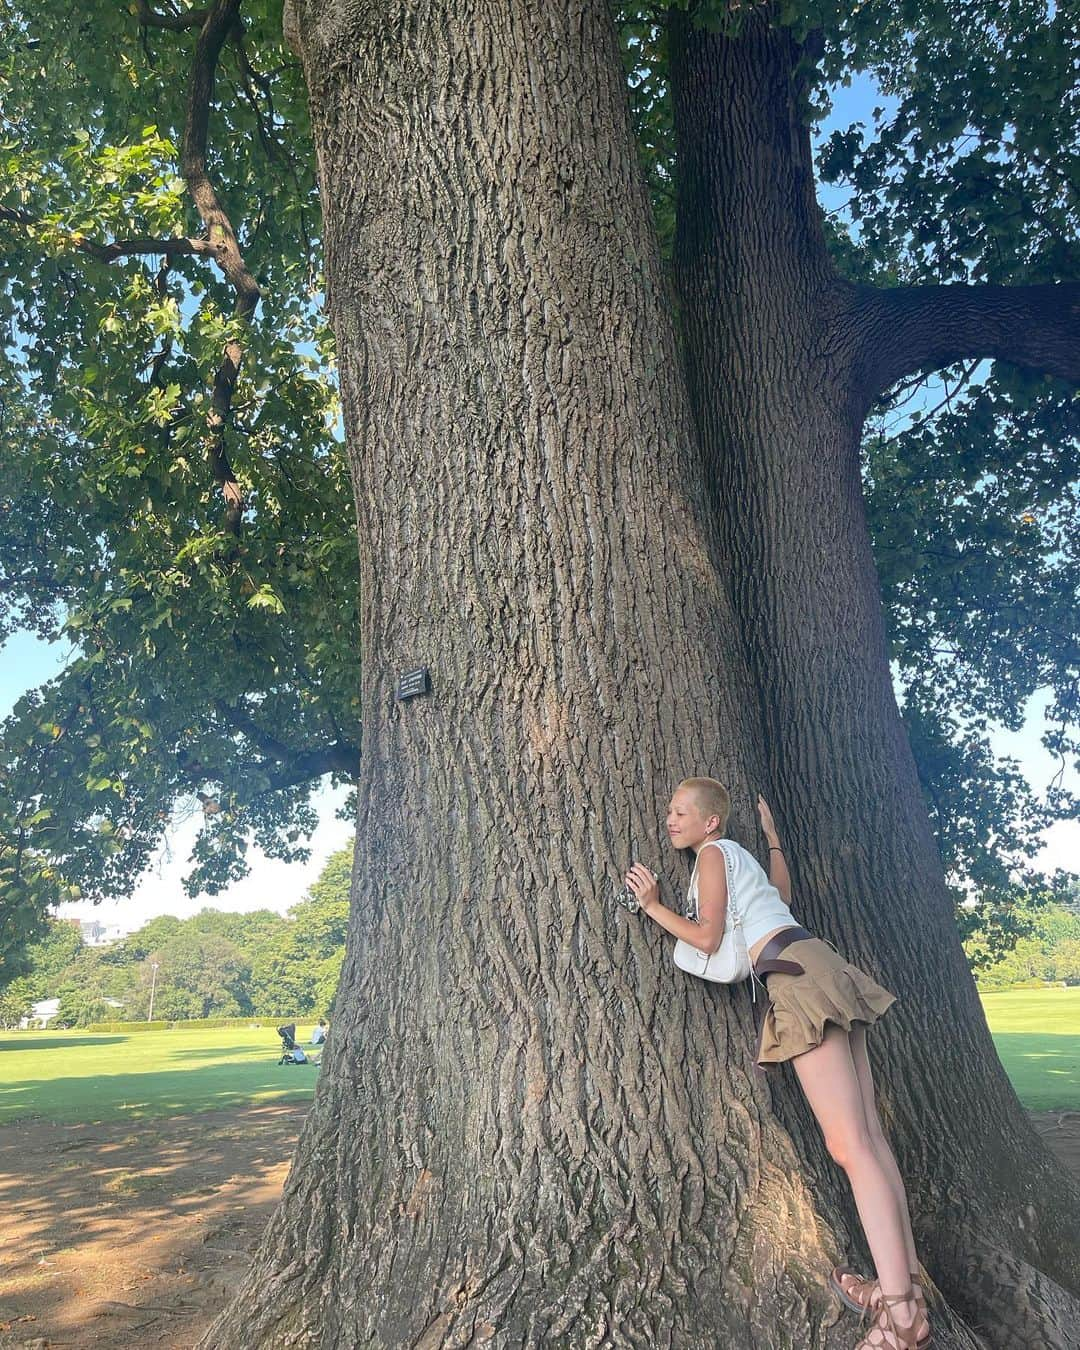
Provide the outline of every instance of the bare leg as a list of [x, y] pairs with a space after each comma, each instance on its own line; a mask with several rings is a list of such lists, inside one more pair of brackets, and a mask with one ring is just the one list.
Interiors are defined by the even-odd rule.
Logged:
[[903, 1180], [890, 1145], [884, 1133], [877, 1107], [875, 1092], [867, 1049], [866, 1027], [858, 1024], [850, 1034], [850, 1044], [863, 1102], [864, 1115], [871, 1144], [893, 1186], [903, 1223], [910, 1272], [914, 1275], [918, 1273], [919, 1267]]
[[[907, 1244], [907, 1227], [893, 1181], [872, 1144], [866, 1120], [862, 1094], [848, 1033], [838, 1026], [828, 1026], [822, 1044], [792, 1060], [804, 1094], [820, 1126], [830, 1154], [847, 1174], [883, 1294], [892, 1298], [911, 1292], [911, 1264]], [[893, 1307], [898, 1323], [910, 1325], [918, 1313], [913, 1297]]]

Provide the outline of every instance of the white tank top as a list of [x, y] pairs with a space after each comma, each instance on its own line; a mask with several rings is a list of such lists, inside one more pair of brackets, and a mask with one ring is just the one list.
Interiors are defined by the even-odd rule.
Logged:
[[[797, 922], [777, 889], [773, 886], [756, 858], [735, 841], [727, 839], [706, 841], [701, 847], [715, 846], [720, 848], [725, 858], [729, 899], [725, 931], [732, 925], [732, 904], [741, 918], [745, 941], [748, 949], [772, 931], [787, 926], [797, 926]], [[698, 866], [696, 860], [688, 891], [686, 917], [699, 923]]]

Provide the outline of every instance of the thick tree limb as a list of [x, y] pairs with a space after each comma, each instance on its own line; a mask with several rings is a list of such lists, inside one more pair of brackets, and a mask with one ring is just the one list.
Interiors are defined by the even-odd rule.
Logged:
[[[360, 754], [359, 746], [339, 740], [309, 750], [294, 752], [282, 746], [272, 752], [276, 765], [263, 761], [254, 761], [229, 773], [229, 782], [237, 787], [240, 800], [246, 802], [262, 796], [320, 778], [328, 773], [337, 773], [354, 780], [359, 772]], [[178, 754], [177, 763], [184, 775], [195, 785], [217, 778], [217, 772], [198, 762]], [[217, 814], [222, 808], [218, 798], [200, 790], [197, 794], [206, 815]], [[243, 782], [248, 773], [260, 783], [256, 791], [244, 791]]]
[[360, 752], [358, 747], [346, 742], [338, 741], [319, 748], [297, 754], [277, 771], [269, 773], [269, 786], [264, 790], [273, 792], [317, 778], [334, 771], [355, 780], [359, 770]]
[[[243, 708], [218, 699], [214, 704], [222, 717], [266, 757], [262, 762], [252, 761], [248, 767], [253, 774], [267, 783], [255, 795], [281, 790], [335, 772], [355, 779], [359, 767], [360, 748], [341, 738], [323, 745], [304, 750], [296, 750], [257, 724]], [[182, 771], [194, 784], [217, 776], [215, 772], [181, 752], [176, 757]], [[244, 769], [230, 775], [234, 781], [243, 778]], [[207, 801], [217, 801], [199, 794], [206, 808]]]
[[139, 255], [150, 255], [166, 257], [185, 255], [202, 255], [216, 258], [221, 248], [205, 239], [186, 237], [152, 239], [147, 238], [120, 240], [104, 245], [85, 239], [73, 234], [71, 238], [74, 246], [105, 262], [110, 262], [122, 256]]
[[279, 762], [286, 763], [294, 759], [296, 753], [293, 749], [259, 726], [250, 715], [238, 706], [228, 704], [223, 700], [217, 699], [216, 706], [223, 719], [241, 733], [265, 755]]
[[[206, 169], [206, 153], [210, 109], [213, 99], [216, 66], [225, 41], [238, 29], [241, 0], [219, 0], [209, 9], [161, 14], [144, 0], [137, 0], [136, 15], [141, 25], [177, 31], [198, 27], [199, 33], [192, 65], [181, 157], [181, 172], [208, 234], [208, 239], [183, 238], [118, 240], [106, 245], [70, 231], [71, 246], [107, 263], [125, 255], [145, 254], [158, 255], [200, 254], [212, 257], [236, 292], [233, 316], [243, 324], [249, 324], [260, 299], [260, 288], [244, 262], [235, 232]], [[238, 537], [243, 511], [243, 494], [225, 448], [225, 434], [244, 349], [238, 337], [229, 338], [214, 380], [208, 424], [207, 456], [211, 471], [226, 501], [226, 531]], [[0, 206], [0, 219], [30, 227], [39, 222], [31, 214]]]
[[942, 367], [966, 358], [993, 358], [1080, 382], [1080, 282], [1029, 286], [951, 285], [889, 289], [856, 288], [859, 353], [856, 366], [861, 390], [868, 402], [910, 373]]

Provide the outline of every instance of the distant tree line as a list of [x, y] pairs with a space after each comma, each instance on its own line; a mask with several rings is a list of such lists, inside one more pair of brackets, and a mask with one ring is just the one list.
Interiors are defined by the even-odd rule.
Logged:
[[[236, 914], [209, 908], [184, 921], [170, 915], [157, 916], [115, 945], [87, 946], [76, 924], [51, 918], [43, 937], [28, 949], [30, 970], [0, 988], [0, 1026], [14, 1027], [38, 1000], [60, 998], [57, 1021], [78, 1027], [99, 1021], [146, 1020], [153, 986], [155, 1019], [184, 1020], [218, 1016], [326, 1015], [331, 1010], [344, 956], [353, 851], [351, 845], [332, 855], [304, 898], [283, 916], [269, 909]], [[981, 990], [990, 991], [1048, 983], [1080, 984], [1080, 890], [1074, 889], [1065, 904], [1048, 903], [1037, 893], [1008, 911], [1004, 930], [997, 910], [981, 906], [967, 922], [971, 934], [963, 945]]]
[[1080, 891], [1074, 890], [1072, 900], [1063, 904], [1020, 904], [1009, 917], [1014, 929], [1007, 943], [1002, 944], [991, 926], [977, 927], [964, 945], [980, 990], [989, 991], [1051, 983], [1080, 984]]
[[333, 854], [305, 897], [283, 916], [267, 908], [243, 914], [207, 909], [184, 921], [169, 915], [155, 917], [120, 942], [102, 947], [87, 946], [77, 925], [51, 918], [43, 937], [29, 949], [30, 969], [0, 989], [0, 1025], [15, 1026], [37, 1000], [60, 998], [56, 1021], [80, 1027], [101, 1020], [145, 1020], [149, 1014], [152, 988], [154, 1019], [181, 1020], [218, 1016], [326, 1015], [331, 1007], [342, 965], [348, 913], [352, 846]]

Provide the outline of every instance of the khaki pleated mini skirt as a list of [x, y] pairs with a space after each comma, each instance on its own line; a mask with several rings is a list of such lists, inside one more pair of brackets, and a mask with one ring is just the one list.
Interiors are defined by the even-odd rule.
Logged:
[[774, 1064], [792, 1059], [821, 1044], [827, 1025], [836, 1024], [849, 1032], [856, 1024], [872, 1025], [896, 1001], [894, 996], [858, 968], [848, 963], [822, 940], [811, 938], [791, 943], [781, 954], [783, 960], [793, 962], [803, 967], [802, 975], [777, 971], [767, 976], [768, 1005], [761, 1027], [757, 1057], [758, 1064]]

